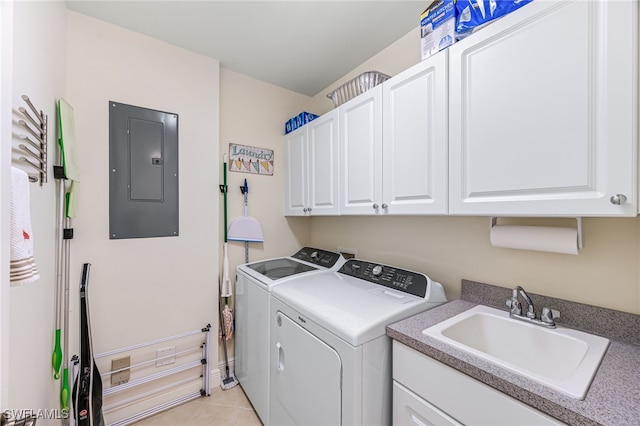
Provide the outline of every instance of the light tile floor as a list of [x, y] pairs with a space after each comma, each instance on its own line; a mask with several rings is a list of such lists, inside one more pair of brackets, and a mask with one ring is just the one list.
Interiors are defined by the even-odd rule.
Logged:
[[202, 397], [148, 418], [136, 423], [136, 426], [215, 426], [258, 426], [262, 424], [245, 395], [242, 389], [239, 385], [227, 390], [223, 390], [219, 387], [212, 389], [209, 397]]

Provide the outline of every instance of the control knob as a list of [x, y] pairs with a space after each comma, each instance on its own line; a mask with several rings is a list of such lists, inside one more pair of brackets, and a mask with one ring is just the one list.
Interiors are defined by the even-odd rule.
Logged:
[[375, 277], [379, 277], [381, 275], [383, 271], [383, 267], [380, 265], [376, 265], [372, 270], [372, 272]]

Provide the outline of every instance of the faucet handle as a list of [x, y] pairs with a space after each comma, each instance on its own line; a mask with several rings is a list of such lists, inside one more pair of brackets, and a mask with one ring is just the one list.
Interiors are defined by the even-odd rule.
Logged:
[[547, 324], [555, 325], [555, 319], [560, 317], [560, 312], [556, 310], [547, 307], [543, 307], [541, 315], [541, 321]]
[[506, 300], [506, 304], [510, 309], [510, 313], [513, 315], [521, 315], [522, 310], [521, 309], [521, 303], [516, 299], [518, 298], [511, 298]]

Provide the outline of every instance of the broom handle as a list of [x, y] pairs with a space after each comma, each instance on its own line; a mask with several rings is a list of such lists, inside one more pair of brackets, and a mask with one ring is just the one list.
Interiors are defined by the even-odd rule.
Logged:
[[[225, 245], [228, 241], [227, 208], [227, 155], [225, 152], [223, 155], [223, 181], [224, 189], [223, 193], [224, 223], [224, 241]], [[228, 304], [228, 297], [225, 297], [225, 304]], [[225, 268], [224, 264], [225, 260], [223, 260], [223, 268]], [[225, 261], [228, 262], [228, 260]]]
[[223, 156], [223, 175], [224, 195], [223, 199], [224, 209], [224, 242], [226, 243], [228, 238], [227, 229], [227, 155], [226, 152]]
[[60, 179], [56, 179], [56, 188], [58, 192], [57, 232], [56, 236], [57, 240], [56, 259], [56, 265], [55, 308], [56, 320], [55, 341], [52, 356], [52, 364], [54, 372], [54, 379], [57, 380], [60, 378], [60, 370], [62, 363], [61, 331], [62, 323], [62, 305], [63, 267], [63, 231], [65, 191], [64, 182]]

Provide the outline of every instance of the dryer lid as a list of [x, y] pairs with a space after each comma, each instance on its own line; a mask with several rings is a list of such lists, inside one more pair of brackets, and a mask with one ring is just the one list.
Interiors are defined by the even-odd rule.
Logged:
[[[446, 302], [443, 294], [433, 300], [429, 297], [420, 297], [338, 272], [327, 271], [290, 280], [273, 288], [272, 294], [301, 315], [314, 322], [353, 346], [357, 346], [381, 336], [385, 335], [387, 325]], [[429, 280], [429, 284], [442, 290], [440, 284]]]

